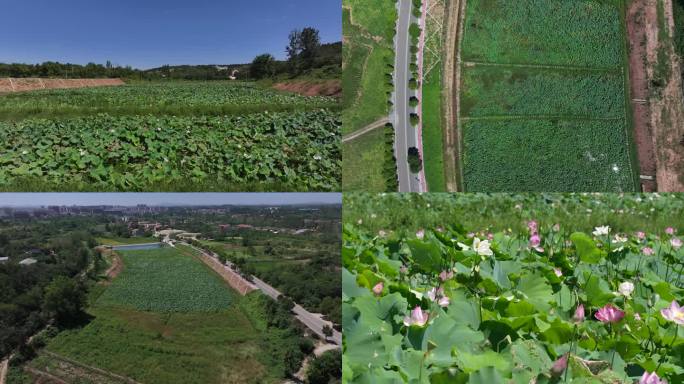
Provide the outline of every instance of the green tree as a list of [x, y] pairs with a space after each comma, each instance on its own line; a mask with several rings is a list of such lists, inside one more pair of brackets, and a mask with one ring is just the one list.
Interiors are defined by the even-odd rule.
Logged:
[[326, 340], [332, 336], [333, 334], [333, 330], [329, 325], [325, 325], [322, 329], [322, 331], [326, 338]]
[[291, 32], [289, 36], [289, 44], [286, 49], [288, 57], [288, 61], [292, 72], [299, 74], [303, 70], [312, 68], [315, 64], [320, 52], [321, 45], [319, 32], [316, 28], [307, 27], [300, 31], [296, 29]]
[[250, 65], [250, 74], [252, 78], [257, 79], [261, 79], [274, 76], [276, 63], [275, 59], [272, 55], [268, 54], [263, 54], [256, 57], [255, 58]]
[[83, 315], [86, 302], [86, 296], [84, 290], [73, 280], [62, 276], [56, 278], [46, 287], [43, 305], [43, 309], [52, 316], [54, 317], [58, 325], [68, 325], [76, 323]]
[[341, 370], [342, 362], [340, 350], [332, 350], [324, 353], [320, 356], [315, 358], [311, 363], [307, 372], [307, 384], [327, 384], [337, 382], [341, 379], [342, 374]]

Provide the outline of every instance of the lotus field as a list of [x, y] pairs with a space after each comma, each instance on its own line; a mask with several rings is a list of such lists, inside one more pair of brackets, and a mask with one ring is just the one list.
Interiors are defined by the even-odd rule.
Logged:
[[625, 2], [621, 0], [469, 0], [465, 7], [465, 21], [459, 50], [462, 60], [459, 95], [459, 128], [462, 133], [462, 189], [474, 192], [565, 191], [591, 191], [620, 192], [637, 190], [639, 170], [632, 154], [631, 113], [626, 56], [624, 24]]
[[340, 115], [334, 98], [307, 97], [279, 92], [248, 83], [206, 82], [169, 82], [83, 89], [37, 91], [0, 96], [0, 190], [17, 191], [326, 191], [338, 190], [341, 172], [341, 158], [339, 144]]
[[118, 251], [122, 256], [125, 267], [124, 271], [119, 275], [98, 299], [97, 306], [122, 306], [141, 311], [156, 312], [215, 312], [228, 309], [231, 304], [233, 293], [220, 278], [198, 260], [183, 254], [173, 248], [160, 248], [160, 249], [136, 251]]
[[[593, 205], [585, 204], [587, 214], [577, 215], [578, 221], [558, 222], [548, 215], [532, 216], [538, 210], [524, 208], [534, 198], [522, 197], [506, 220], [519, 220], [518, 229], [495, 229], [496, 223], [481, 229], [465, 229], [458, 221], [472, 221], [466, 216], [444, 216], [441, 224], [415, 230], [372, 229], [364, 220], [381, 220], [381, 210], [362, 218], [354, 204], [365, 204], [363, 198], [345, 198], [353, 207], [346, 217], [343, 252], [343, 279], [344, 381], [348, 383], [460, 383], [483, 384], [512, 383], [683, 383], [684, 377], [684, 251], [681, 231], [668, 226], [650, 230], [623, 230], [593, 223], [590, 230], [578, 230], [578, 223], [589, 221]], [[681, 204], [681, 196], [651, 197], [652, 202], [643, 202], [642, 197], [614, 197], [587, 197], [601, 210], [616, 216], [633, 214], [631, 222], [649, 227], [672, 212], [633, 208], [640, 205]], [[537, 203], [568, 213], [562, 199], [577, 201], [585, 197], [572, 196], [560, 198], [539, 195]], [[415, 199], [415, 216], [428, 215], [432, 206], [419, 205], [422, 198], [395, 197], [399, 199]], [[483, 202], [479, 211], [472, 209], [471, 216], [487, 215], [491, 208]], [[369, 203], [379, 205], [380, 197]], [[480, 197], [481, 202], [495, 198]], [[615, 205], [605, 206], [610, 199]], [[397, 222], [398, 227], [410, 222]]]

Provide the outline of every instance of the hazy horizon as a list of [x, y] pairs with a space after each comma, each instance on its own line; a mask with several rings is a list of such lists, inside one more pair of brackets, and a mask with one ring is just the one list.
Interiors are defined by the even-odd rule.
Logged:
[[90, 206], [103, 205], [134, 206], [140, 204], [145, 204], [151, 206], [190, 206], [213, 205], [289, 205], [322, 204], [329, 205], [342, 203], [341, 193], [0, 193], [0, 207], [37, 207], [54, 205], [61, 206]]

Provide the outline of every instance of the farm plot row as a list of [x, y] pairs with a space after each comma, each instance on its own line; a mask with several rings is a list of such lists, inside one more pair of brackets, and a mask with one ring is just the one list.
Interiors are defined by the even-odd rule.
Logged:
[[0, 188], [9, 190], [21, 188], [53, 190], [68, 189], [114, 190], [215, 189], [219, 187], [233, 189], [268, 189], [274, 187], [291, 190], [335, 190], [339, 184], [340, 167], [339, 128], [341, 124], [339, 112], [321, 109], [309, 111], [271, 113], [267, 112], [238, 116], [211, 117], [137, 116], [114, 116], [102, 114], [92, 116], [58, 120], [30, 119], [17, 122], [0, 122]]
[[164, 312], [218, 311], [227, 309], [231, 304], [232, 294], [220, 278], [195, 259], [181, 254], [173, 248], [160, 248], [162, 249], [139, 251], [120, 251], [126, 269], [112, 283], [97, 301], [97, 305], [111, 305], [129, 307], [142, 311]]
[[468, 0], [467, 5], [462, 55], [463, 61], [480, 61], [493, 63], [526, 64], [616, 68], [623, 65], [623, 37], [620, 12], [623, 0], [524, 0], [520, 1], [498, 0]]
[[323, 97], [308, 97], [261, 88], [252, 83], [198, 82], [178, 82], [176, 83], [141, 83], [115, 87], [51, 90], [37, 91], [3, 96], [0, 100], [0, 117], [20, 118], [39, 114], [47, 116], [51, 115], [86, 114], [100, 112], [143, 113], [168, 113], [201, 112], [230, 113], [244, 111], [250, 107], [265, 109], [280, 109], [307, 108], [332, 105], [336, 103], [335, 98]]
[[526, 0], [513, 2], [501, 0], [468, 0], [466, 10], [465, 29], [461, 44], [462, 65], [461, 70], [459, 126], [461, 130], [463, 190], [474, 191], [633, 191], [637, 189], [635, 176], [638, 172], [632, 164], [628, 114], [622, 19], [623, 3], [616, 0]]
[[630, 163], [629, 145], [624, 130], [624, 120], [551, 120], [547, 119], [529, 120], [502, 119], [498, 120], [468, 120], [461, 123], [464, 153], [462, 158], [466, 190], [499, 192], [514, 191], [607, 191], [630, 191], [635, 190]]
[[467, 117], [514, 115], [525, 115], [580, 116], [596, 118], [620, 118], [625, 116], [624, 79], [621, 72], [609, 72], [559, 71], [544, 69], [522, 68], [499, 68], [484, 66], [475, 66], [464, 71], [462, 80], [461, 105], [461, 115]]

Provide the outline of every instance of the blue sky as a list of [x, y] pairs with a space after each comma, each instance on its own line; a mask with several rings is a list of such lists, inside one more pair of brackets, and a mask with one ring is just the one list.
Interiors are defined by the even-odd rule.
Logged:
[[135, 205], [139, 204], [156, 205], [226, 205], [230, 204], [241, 205], [271, 205], [316, 203], [341, 204], [341, 194], [337, 193], [0, 193], [0, 207], [15, 206], [80, 205]]
[[104, 63], [109, 60], [116, 64], [145, 69], [168, 64], [226, 64], [250, 62], [257, 54], [270, 53], [280, 59], [284, 58], [289, 33], [292, 29], [310, 26], [319, 29], [323, 43], [341, 41], [341, 0], [117, 0], [113, 1], [89, 0], [5, 0], [0, 8], [0, 62], [37, 63], [47, 61], [71, 62], [84, 65], [88, 62]]

